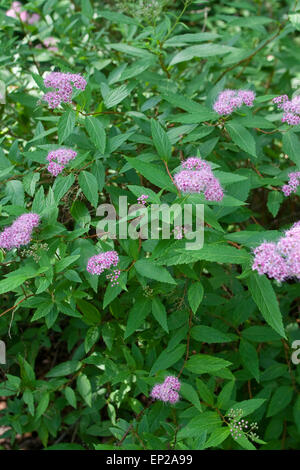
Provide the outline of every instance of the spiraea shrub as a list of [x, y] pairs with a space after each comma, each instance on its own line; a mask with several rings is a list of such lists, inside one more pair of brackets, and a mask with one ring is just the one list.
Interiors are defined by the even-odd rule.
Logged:
[[300, 36], [300, 5], [298, 1], [191, 1], [163, 1], [37, 0], [18, 2], [0, 0], [0, 147], [0, 446], [4, 449], [124, 449], [233, 450], [300, 449], [300, 333], [299, 329], [300, 269]]

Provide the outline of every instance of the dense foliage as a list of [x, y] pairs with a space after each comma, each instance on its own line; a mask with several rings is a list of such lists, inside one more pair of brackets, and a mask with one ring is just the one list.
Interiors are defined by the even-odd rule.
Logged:
[[[1, 0], [0, 114], [0, 232], [24, 214], [38, 214], [22, 219], [4, 234], [0, 251], [0, 339], [6, 343], [7, 357], [0, 369], [0, 428], [3, 448], [23, 448], [27, 445], [37, 448], [134, 449], [297, 449], [300, 445], [300, 367], [292, 358], [294, 341], [299, 339], [299, 251], [293, 251], [293, 273], [280, 278], [269, 269], [265, 275], [252, 268], [255, 248], [268, 241], [272, 248], [299, 219], [299, 188], [294, 176], [293, 191], [282, 190], [291, 172], [300, 172], [299, 131], [295, 97], [300, 83], [300, 6], [296, 0], [165, 1], [37, 0], [23, 3], [20, 12], [7, 14], [11, 2]], [[167, 240], [97, 236], [96, 229], [101, 217], [96, 207], [101, 204], [112, 204], [119, 215], [119, 196], [126, 196], [129, 204], [150, 209], [152, 203], [204, 204], [204, 247], [186, 250], [184, 233]], [[208, 161], [221, 197], [179, 191], [173, 182], [182, 162], [194, 156]], [[227, 89], [255, 92], [254, 104], [236, 101], [227, 112], [218, 112], [216, 101], [220, 92]], [[61, 82], [62, 98], [43, 96], [52, 90], [44, 79], [52, 71], [79, 75], [69, 89], [67, 80]], [[174, 389], [168, 389], [168, 402], [162, 402], [162, 385], [169, 375], [180, 379], [179, 401]], [[114, 265], [114, 272], [99, 271], [92, 262], [87, 272], [89, 258], [110, 251], [101, 262]], [[71, 149], [60, 168], [55, 151], [62, 148]], [[282, 123], [282, 102], [294, 111]]]

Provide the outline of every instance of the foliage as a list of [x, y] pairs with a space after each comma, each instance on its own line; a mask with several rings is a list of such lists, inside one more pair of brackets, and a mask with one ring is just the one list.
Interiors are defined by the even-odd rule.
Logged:
[[[0, 338], [7, 344], [7, 364], [1, 366], [0, 396], [5, 403], [0, 422], [6, 429], [3, 435], [13, 448], [19, 446], [17, 435], [36, 434], [42, 448], [128, 449], [297, 449], [300, 444], [300, 367], [291, 363], [292, 342], [299, 338], [299, 284], [293, 278], [280, 284], [251, 270], [254, 248], [264, 241], [276, 241], [299, 217], [299, 192], [284, 198], [281, 188], [291, 171], [300, 170], [299, 127], [280, 122], [281, 114], [272, 103], [274, 96], [296, 94], [299, 83], [299, 2], [279, 0], [268, 2], [259, 0], [204, 2], [195, 1], [149, 2], [126, 2], [38, 0], [23, 3], [28, 12], [40, 14], [40, 21], [30, 25], [5, 15], [9, 1], [0, 1], [1, 77], [6, 89], [6, 104], [1, 104], [0, 163], [1, 230], [25, 212], [37, 212], [42, 219], [30, 245], [17, 250], [0, 250]], [[186, 251], [184, 239], [157, 240], [96, 238], [97, 204], [110, 203], [119, 211], [119, 196], [126, 196], [131, 205], [144, 193], [151, 203], [205, 204], [205, 241], [203, 249]], [[182, 159], [198, 155], [210, 162], [226, 193], [221, 202], [206, 201], [198, 195], [179, 195], [171, 179]], [[42, 78], [51, 70], [81, 74], [87, 81], [86, 89], [73, 94], [72, 102], [51, 111], [42, 99], [45, 89]], [[212, 108], [219, 92], [227, 88], [253, 90], [257, 95], [252, 109], [244, 106], [224, 118], [217, 115]], [[120, 284], [112, 286], [104, 275], [98, 276], [86, 272], [87, 259], [101, 251], [116, 250], [120, 257]], [[180, 401], [174, 406], [150, 399], [151, 388], [170, 374], [181, 378]], [[64, 146], [74, 149], [78, 155], [55, 179], [47, 170], [46, 153]], [[258, 425], [253, 438], [244, 430], [236, 440], [229, 433], [232, 410]], [[45, 47], [43, 40], [50, 37], [58, 38], [55, 48]]]

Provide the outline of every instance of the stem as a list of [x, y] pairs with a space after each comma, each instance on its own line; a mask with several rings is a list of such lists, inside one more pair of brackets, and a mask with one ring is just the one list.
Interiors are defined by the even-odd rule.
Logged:
[[1, 317], [5, 314], [12, 310], [13, 310], [20, 304], [29, 298], [35, 295], [33, 294], [31, 294], [27, 296], [18, 302], [12, 307], [11, 307], [5, 311], [0, 314], [0, 318]]
[[243, 64], [244, 63], [248, 64], [257, 53], [259, 52], [271, 42], [278, 37], [281, 31], [281, 27], [273, 36], [267, 40], [252, 53], [247, 57], [243, 59], [235, 64], [225, 69], [222, 73], [217, 79], [214, 83], [215, 84], [219, 82], [227, 73], [228, 72]]
[[189, 349], [191, 332], [192, 322], [193, 313], [191, 309], [190, 312], [189, 319], [188, 330], [187, 341], [186, 354], [183, 365], [177, 377], [180, 378], [181, 375], [189, 358]]

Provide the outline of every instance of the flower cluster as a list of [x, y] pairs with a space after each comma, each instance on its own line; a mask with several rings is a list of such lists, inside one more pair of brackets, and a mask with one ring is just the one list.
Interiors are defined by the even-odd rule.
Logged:
[[204, 192], [205, 199], [211, 201], [221, 201], [224, 195], [223, 190], [217, 178], [213, 174], [210, 164], [202, 159], [194, 157], [191, 157], [184, 161], [181, 166], [182, 170], [174, 176], [174, 182], [179, 190], [185, 193], [199, 193]]
[[77, 89], [84, 90], [87, 84], [86, 80], [80, 75], [76, 74], [56, 72], [50, 72], [44, 80], [44, 85], [48, 88], [52, 88], [55, 90], [49, 92], [44, 95], [43, 100], [47, 102], [50, 108], [53, 109], [59, 106], [62, 102], [66, 103], [70, 103], [72, 98], [73, 88], [74, 87]]
[[[107, 251], [93, 256], [88, 260], [87, 269], [89, 273], [98, 275], [102, 274], [104, 270], [110, 269], [113, 266], [117, 266], [119, 259], [118, 253], [115, 251]], [[117, 280], [120, 275], [120, 270], [113, 270], [111, 274], [107, 275], [107, 279], [110, 279], [112, 286], [118, 284]]]
[[38, 49], [42, 49], [42, 44], [45, 48], [54, 52], [58, 52], [58, 48], [56, 46], [59, 41], [57, 38], [53, 37], [48, 37], [41, 41], [43, 43], [36, 46]]
[[15, 220], [11, 226], [5, 228], [3, 232], [0, 233], [0, 248], [3, 248], [7, 250], [11, 250], [13, 248], [17, 248], [23, 245], [27, 245], [31, 241], [31, 237], [33, 229], [39, 224], [40, 218], [38, 214], [34, 213], [29, 213], [22, 215]]
[[71, 160], [75, 158], [77, 154], [77, 152], [71, 149], [59, 148], [61, 149], [53, 150], [55, 151], [50, 151], [47, 156], [47, 160], [50, 162], [47, 168], [50, 173], [54, 176], [56, 176], [62, 172], [65, 167], [69, 162]]
[[281, 282], [289, 278], [295, 277], [300, 281], [300, 221], [299, 221], [293, 225], [292, 228], [285, 232], [285, 235], [279, 239], [277, 243], [269, 242], [263, 243], [254, 250], [255, 257], [252, 267], [253, 270], [257, 270], [260, 275], [267, 274], [269, 277]]
[[255, 98], [255, 93], [250, 90], [236, 90], [228, 89], [220, 92], [213, 106], [214, 111], [221, 115], [230, 115], [234, 111], [239, 108], [244, 104], [249, 107], [253, 106], [253, 102]]
[[178, 392], [181, 386], [180, 382], [177, 377], [171, 376], [167, 376], [162, 384], [156, 384], [153, 388], [151, 392], [151, 398], [174, 404], [179, 401], [179, 396]]
[[284, 185], [282, 188], [282, 190], [285, 196], [289, 196], [291, 193], [296, 192], [298, 187], [300, 184], [300, 170], [299, 172], [295, 172], [291, 173], [288, 175], [289, 179], [288, 184]]
[[108, 274], [106, 277], [106, 279], [110, 280], [112, 286], [119, 285], [119, 281], [118, 280], [120, 276], [121, 272], [120, 270], [116, 269], [117, 270], [113, 270], [112, 273]]
[[6, 11], [6, 16], [8, 16], [16, 19], [18, 18], [24, 23], [33, 24], [40, 20], [40, 15], [35, 13], [31, 14], [24, 10], [22, 12], [22, 4], [18, 1], [14, 1], [12, 4], [10, 9]]
[[184, 235], [187, 233], [187, 229], [185, 227], [179, 226], [175, 226], [173, 230], [172, 230], [175, 239], [179, 240], [183, 239]]
[[284, 112], [282, 118], [282, 122], [286, 122], [290, 125], [298, 125], [300, 122], [300, 95], [296, 96], [290, 101], [287, 95], [281, 95], [276, 97], [272, 100], [274, 104], [276, 104], [278, 109], [282, 109]]
[[246, 434], [248, 438], [253, 439], [257, 439], [258, 435], [254, 431], [258, 429], [257, 423], [256, 422], [249, 424], [247, 420], [241, 419], [243, 415], [243, 409], [237, 409], [235, 410], [231, 409], [228, 413], [230, 432], [233, 438], [236, 440], [244, 434]]
[[35, 243], [31, 245], [30, 248], [21, 250], [20, 252], [20, 256], [25, 257], [31, 257], [33, 258], [35, 262], [38, 262], [40, 260], [41, 256], [42, 255], [38, 254], [44, 251], [48, 251], [49, 249], [49, 247], [47, 243]]
[[143, 205], [147, 204], [146, 203], [146, 200], [150, 197], [147, 195], [142, 194], [141, 196], [137, 198], [138, 204]]

